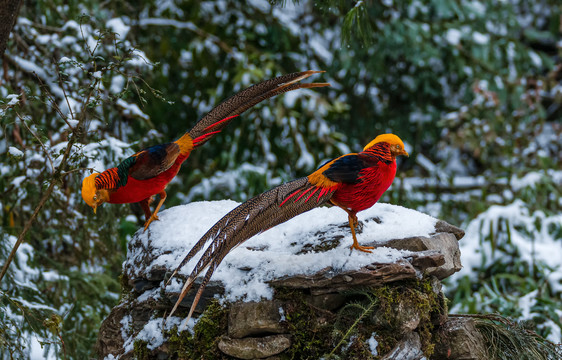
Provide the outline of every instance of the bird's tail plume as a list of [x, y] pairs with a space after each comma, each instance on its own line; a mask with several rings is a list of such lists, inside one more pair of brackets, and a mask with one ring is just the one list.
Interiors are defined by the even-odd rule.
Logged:
[[213, 273], [220, 263], [230, 250], [256, 234], [263, 232], [300, 214], [326, 203], [331, 197], [334, 189], [325, 189], [312, 185], [307, 178], [301, 178], [279, 186], [253, 198], [240, 205], [227, 214], [212, 227], [193, 247], [174, 272], [172, 277], [200, 251], [208, 241], [212, 241], [189, 276], [172, 311], [169, 316], [173, 314], [193, 284], [196, 277], [208, 266], [209, 268], [201, 284], [191, 307], [190, 312], [186, 321], [190, 318], [205, 287], [209, 281]]
[[214, 108], [198, 122], [195, 125], [188, 133], [193, 141], [193, 147], [197, 147], [203, 144], [216, 134], [220, 132], [231, 120], [253, 106], [271, 97], [293, 90], [305, 88], [323, 87], [331, 85], [328, 83], [298, 83], [314, 74], [324, 72], [311, 70], [302, 72], [288, 74], [256, 84], [236, 94], [224, 101]]

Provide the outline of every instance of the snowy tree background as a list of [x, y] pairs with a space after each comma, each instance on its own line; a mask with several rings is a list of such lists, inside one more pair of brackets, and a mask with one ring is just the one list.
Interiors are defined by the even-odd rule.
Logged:
[[[410, 207], [463, 227], [468, 233], [461, 243], [464, 269], [447, 284], [451, 312], [499, 313], [520, 321], [555, 343], [561, 342], [562, 252], [562, 71], [562, 7], [557, 0], [421, 1], [265, 1], [135, 1], [113, 2], [40, 0], [23, 4], [0, 70], [0, 199], [0, 261], [1, 265], [51, 182], [56, 184], [0, 286], [0, 353], [3, 358], [91, 358], [99, 325], [120, 296], [119, 278], [128, 240], [142, 222], [141, 209], [134, 206], [104, 205], [95, 216], [80, 198], [80, 181], [92, 169], [103, 170], [146, 146], [176, 139], [221, 100], [260, 80], [295, 71], [327, 70], [314, 80], [331, 82], [331, 88], [294, 92], [268, 101], [235, 120], [224, 132], [193, 154], [168, 189], [167, 207], [196, 200], [233, 199], [240, 202], [279, 183], [308, 174], [326, 160], [361, 148], [381, 132], [393, 132], [406, 141], [411, 158], [400, 160], [397, 180], [381, 201]], [[61, 175], [56, 171], [67, 145], [72, 149]]]

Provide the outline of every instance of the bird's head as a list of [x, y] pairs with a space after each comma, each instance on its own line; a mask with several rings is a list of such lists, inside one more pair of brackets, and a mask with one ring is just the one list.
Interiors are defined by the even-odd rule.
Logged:
[[388, 143], [390, 146], [390, 151], [392, 156], [394, 157], [402, 155], [409, 157], [409, 155], [405, 150], [403, 141], [397, 136], [393, 134], [382, 134], [377, 136], [377, 137], [364, 147], [363, 151], [365, 151], [373, 146], [378, 143]]
[[92, 207], [95, 213], [98, 206], [105, 202], [109, 201], [109, 194], [107, 190], [101, 189], [97, 189], [95, 185], [95, 179], [100, 173], [94, 173], [84, 178], [82, 185], [82, 197], [85, 202], [91, 207]]

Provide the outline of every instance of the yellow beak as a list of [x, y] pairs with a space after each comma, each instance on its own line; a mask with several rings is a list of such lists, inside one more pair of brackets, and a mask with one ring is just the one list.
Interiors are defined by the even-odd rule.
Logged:
[[94, 206], [93, 208], [94, 214], [96, 214], [97, 206]]
[[400, 152], [400, 155], [405, 155], [403, 156], [409, 157], [409, 154], [405, 151], [407, 150], [403, 150], [401, 154]]

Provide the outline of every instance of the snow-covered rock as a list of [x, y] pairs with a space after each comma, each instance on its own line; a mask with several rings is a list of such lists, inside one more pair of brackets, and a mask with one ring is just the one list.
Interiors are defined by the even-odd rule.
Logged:
[[[221, 340], [222, 348], [232, 349], [233, 344], [261, 342], [236, 340], [237, 334], [267, 334], [289, 333], [286, 326], [273, 326], [270, 321], [285, 321], [284, 310], [286, 303], [275, 298], [279, 290], [305, 292], [307, 302], [328, 312], [335, 311], [345, 304], [345, 293], [351, 290], [375, 287], [405, 279], [422, 279], [423, 275], [441, 279], [461, 269], [458, 241], [464, 234], [462, 230], [424, 214], [398, 206], [380, 203], [359, 214], [358, 240], [360, 244], [376, 246], [372, 253], [351, 251], [352, 237], [347, 221], [347, 214], [337, 207], [313, 209], [248, 240], [229, 253], [215, 272], [196, 310], [196, 314], [202, 312], [211, 298], [217, 298], [225, 305], [244, 303], [248, 306], [231, 305], [232, 311], [246, 311], [248, 315], [230, 314], [230, 319], [237, 319]], [[166, 341], [161, 328], [170, 329], [170, 324], [162, 325], [163, 312], [169, 312], [176, 300], [184, 280], [194, 266], [198, 257], [189, 262], [169, 286], [164, 286], [167, 278], [191, 248], [210, 227], [239, 203], [226, 201], [198, 202], [172, 208], [159, 213], [160, 221], [153, 222], [145, 233], [140, 229], [129, 243], [128, 257], [124, 265], [124, 279], [130, 287], [129, 293], [104, 322], [98, 340], [98, 350], [103, 357], [111, 354], [117, 358], [131, 358], [135, 340], [145, 341], [149, 350], [162, 349]], [[198, 281], [193, 290], [181, 303], [178, 313], [185, 314], [191, 304]], [[122, 333], [122, 345], [116, 345], [114, 336]], [[269, 319], [265, 325], [255, 318]], [[434, 293], [442, 297], [440, 286]], [[127, 329], [122, 325], [124, 318], [129, 325]], [[171, 323], [178, 323], [181, 318], [174, 318]], [[248, 324], [239, 322], [248, 317]], [[407, 328], [408, 335], [415, 329]], [[193, 331], [193, 321], [188, 328]]]

